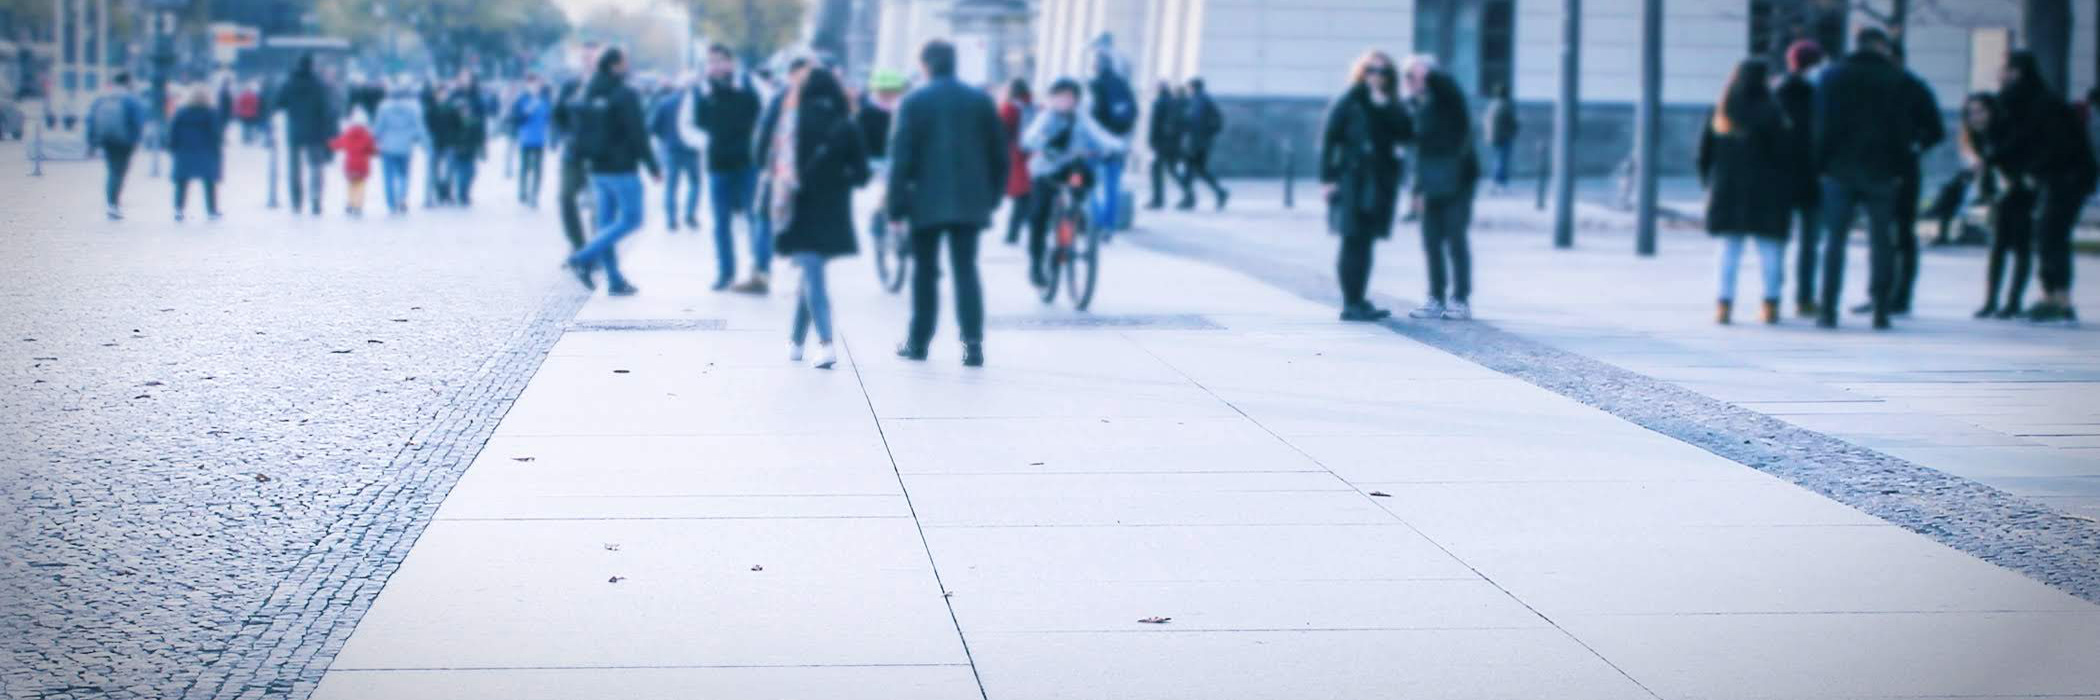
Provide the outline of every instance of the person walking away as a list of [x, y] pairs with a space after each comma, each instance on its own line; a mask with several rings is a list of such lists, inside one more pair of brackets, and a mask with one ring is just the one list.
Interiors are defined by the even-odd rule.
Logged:
[[170, 177], [174, 190], [175, 219], [179, 222], [184, 219], [187, 192], [192, 181], [201, 182], [207, 217], [215, 221], [221, 218], [216, 196], [217, 185], [222, 174], [224, 123], [214, 104], [210, 88], [200, 86], [194, 90], [185, 104], [177, 110], [170, 122], [167, 145], [172, 162]]
[[[768, 175], [762, 170], [756, 188], [756, 200], [761, 203], [753, 208], [751, 238], [753, 272], [745, 281], [731, 286], [729, 290], [740, 293], [762, 295], [769, 293], [769, 280], [774, 224], [771, 208], [763, 203], [774, 200]], [[814, 66], [811, 58], [798, 56], [789, 62], [785, 86], [771, 96], [757, 122], [753, 148], [756, 164], [764, 165], [771, 162], [771, 154], [781, 136], [779, 125], [785, 98]]]
[[277, 109], [283, 112], [286, 120], [290, 203], [295, 214], [301, 210], [302, 202], [310, 204], [310, 212], [317, 217], [322, 213], [322, 193], [330, 152], [327, 144], [336, 134], [338, 115], [330, 91], [316, 71], [313, 54], [305, 54], [299, 59], [294, 70], [279, 91]]
[[[1990, 249], [1987, 258], [1987, 286], [1984, 305], [1973, 315], [1979, 319], [2007, 319], [2016, 317], [2021, 313], [2026, 285], [2032, 271], [2032, 228], [2034, 221], [2034, 193], [2023, 179], [2003, 172], [1995, 150], [2004, 138], [2003, 131], [2007, 125], [1993, 93], [1976, 93], [1967, 98], [1963, 106], [1957, 139], [1960, 155], [1981, 199], [1989, 202]], [[2009, 285], [2006, 278], [2008, 261], [2013, 269]]]
[[[1907, 317], [1911, 311], [1911, 302], [1919, 271], [1920, 253], [1916, 227], [1922, 194], [1922, 154], [1946, 138], [1941, 116], [1933, 90], [1913, 72], [1903, 67], [1902, 48], [1891, 44], [1891, 55], [1902, 73], [1907, 93], [1906, 104], [1918, 113], [1913, 121], [1917, 128], [1897, 186], [1893, 217], [1895, 250], [1893, 280], [1888, 302], [1890, 315]], [[1852, 312], [1861, 315], [1873, 313], [1871, 304], [1856, 306]]]
[[999, 118], [1008, 143], [1007, 154], [1009, 169], [1005, 191], [1009, 203], [1008, 222], [1005, 240], [1008, 245], [1018, 244], [1020, 231], [1031, 219], [1033, 212], [1030, 197], [1032, 182], [1028, 168], [1029, 154], [1020, 147], [1023, 131], [1032, 123], [1035, 113], [1031, 88], [1024, 78], [1015, 78], [1009, 83], [1005, 99], [999, 104]]
[[1322, 132], [1319, 175], [1329, 209], [1330, 230], [1341, 238], [1336, 267], [1342, 302], [1342, 321], [1375, 321], [1391, 316], [1390, 311], [1376, 307], [1366, 298], [1375, 242], [1389, 238], [1398, 206], [1403, 166], [1398, 154], [1400, 145], [1414, 137], [1413, 120], [1399, 97], [1399, 74], [1390, 55], [1374, 50], [1357, 59], [1351, 71], [1349, 86], [1329, 109]]
[[372, 131], [381, 163], [385, 201], [389, 212], [396, 215], [406, 213], [409, 199], [409, 176], [413, 153], [419, 145], [429, 150], [431, 141], [419, 102], [406, 84], [399, 84], [377, 110], [372, 126]]
[[1510, 164], [1515, 141], [1520, 127], [1507, 85], [1497, 85], [1489, 90], [1490, 98], [1483, 111], [1483, 127], [1493, 156], [1492, 185], [1495, 192], [1500, 193], [1508, 188]]
[[948, 243], [965, 367], [984, 365], [983, 300], [977, 261], [978, 238], [998, 204], [1008, 170], [1006, 145], [995, 106], [988, 96], [956, 79], [956, 47], [941, 39], [924, 45], [919, 55], [926, 82], [907, 96], [900, 106], [890, 149], [891, 159], [886, 195], [893, 235], [903, 235], [909, 226], [914, 260], [911, 319], [907, 335], [896, 353], [907, 360], [924, 361], [935, 330], [938, 311], [939, 254], [942, 242]]
[[121, 194], [132, 156], [143, 136], [148, 107], [132, 92], [130, 74], [120, 72], [112, 79], [113, 91], [97, 98], [89, 105], [86, 137], [89, 145], [101, 151], [106, 168], [105, 191], [107, 217], [113, 221], [123, 219], [120, 204]]
[[262, 98], [259, 85], [252, 80], [243, 85], [233, 101], [233, 115], [241, 125], [242, 143], [252, 145], [260, 136], [262, 125]]
[[537, 209], [544, 170], [544, 153], [550, 139], [552, 112], [547, 88], [535, 74], [528, 79], [527, 87], [520, 95], [514, 107], [517, 123], [515, 140], [519, 153], [518, 181], [520, 202]]
[[[564, 236], [572, 253], [583, 248], [588, 238], [583, 217], [583, 201], [588, 195], [589, 180], [578, 141], [582, 118], [587, 110], [585, 83], [583, 78], [572, 78], [563, 84], [556, 96], [550, 120], [560, 141], [557, 202]], [[585, 44], [579, 56], [579, 74], [593, 71], [598, 56], [596, 44]]]
[[1774, 89], [1774, 98], [1786, 121], [1788, 168], [1785, 179], [1793, 191], [1788, 203], [1789, 218], [1798, 219], [1795, 285], [1796, 314], [1803, 318], [1815, 318], [1819, 315], [1817, 299], [1818, 261], [1823, 253], [1818, 243], [1824, 223], [1818, 212], [1821, 184], [1815, 161], [1816, 117], [1816, 88], [1810, 76], [1822, 64], [1824, 56], [1821, 46], [1813, 40], [1802, 39], [1789, 46], [1785, 55], [1787, 73]]
[[[1114, 57], [1105, 49], [1095, 56], [1095, 74], [1088, 84], [1088, 93], [1092, 101], [1092, 118], [1119, 142], [1126, 143], [1138, 124], [1139, 108], [1136, 94], [1129, 82], [1116, 70]], [[1110, 232], [1124, 228], [1121, 179], [1125, 165], [1123, 153], [1099, 154], [1094, 162], [1096, 187], [1091, 204], [1090, 219]]]
[[1818, 325], [1825, 328], [1837, 327], [1849, 232], [1861, 208], [1866, 213], [1870, 254], [1869, 294], [1875, 329], [1889, 329], [1890, 295], [1894, 288], [1895, 242], [1894, 218], [1897, 189], [1907, 163], [1914, 157], [1913, 143], [1922, 128], [1914, 122], [1920, 112], [1910, 104], [1912, 93], [1906, 77], [1890, 58], [1889, 37], [1881, 29], [1869, 27], [1856, 32], [1854, 51], [1826, 70], [1818, 86], [1816, 168], [1823, 181], [1819, 200], [1825, 220], [1825, 251]]
[[661, 170], [650, 146], [641, 98], [626, 82], [627, 65], [621, 49], [609, 48], [598, 58], [597, 69], [586, 89], [574, 145], [590, 173], [597, 221], [597, 236], [566, 259], [565, 265], [588, 289], [595, 288], [591, 277], [595, 268], [603, 267], [610, 296], [629, 296], [639, 291], [619, 273], [614, 251], [619, 241], [642, 225], [644, 208], [642, 184], [636, 169], [647, 169], [652, 179], [661, 179]]
[[829, 259], [856, 253], [852, 191], [870, 179], [869, 155], [859, 126], [853, 120], [851, 102], [834, 74], [828, 70], [812, 70], [786, 100], [783, 130], [788, 134], [784, 146], [773, 153], [776, 189], [790, 210], [782, 219], [775, 249], [794, 263], [802, 273], [790, 338], [790, 361], [801, 361], [808, 331], [813, 325], [820, 345], [812, 367], [830, 370], [837, 362], [825, 267]]
[[1086, 201], [1087, 189], [1107, 186], [1105, 182], [1095, 179], [1101, 171], [1088, 165], [1120, 155], [1126, 148], [1123, 142], [1086, 112], [1079, 109], [1081, 86], [1077, 81], [1067, 78], [1053, 82], [1046, 101], [1046, 108], [1036, 115], [1021, 139], [1020, 148], [1029, 153], [1027, 168], [1032, 180], [1032, 190], [1028, 245], [1030, 283], [1039, 288], [1049, 284], [1044, 258], [1048, 226], [1058, 199], [1057, 193], [1076, 172], [1083, 176], [1079, 201]]
[[488, 136], [487, 113], [478, 82], [470, 75], [450, 95], [447, 113], [453, 121], [447, 168], [447, 183], [451, 189], [451, 201], [462, 207], [471, 206], [471, 195], [479, 164], [485, 157]]
[[1161, 80], [1149, 110], [1149, 121], [1147, 127], [1147, 143], [1152, 152], [1150, 172], [1151, 197], [1147, 205], [1148, 209], [1156, 210], [1164, 207], [1164, 189], [1168, 179], [1180, 180], [1180, 148], [1184, 134], [1183, 119], [1185, 110], [1172, 85]]
[[2019, 50], [2011, 54], [2001, 76], [2002, 87], [1998, 99], [2007, 123], [1996, 151], [2008, 172], [2032, 185], [2035, 195], [2032, 231], [2037, 249], [2043, 298], [2028, 311], [2028, 319], [2038, 322], [2077, 321], [2071, 294], [2073, 275], [2072, 234], [2086, 201], [2100, 176], [2100, 167], [2074, 109], [2054, 93], [2044, 81], [2033, 53]]
[[343, 154], [343, 168], [347, 185], [346, 200], [346, 213], [353, 218], [362, 217], [365, 187], [371, 172], [371, 160], [377, 152], [376, 143], [362, 111], [352, 111], [348, 125], [330, 144], [331, 148]]
[[761, 101], [748, 76], [741, 73], [733, 50], [721, 43], [708, 47], [707, 75], [701, 84], [695, 111], [696, 124], [707, 137], [706, 159], [708, 196], [713, 222], [712, 232], [717, 256], [717, 277], [712, 288], [717, 291], [725, 290], [734, 282], [736, 267], [734, 220], [749, 211], [756, 180], [756, 169], [752, 151], [755, 128], [760, 115]]
[[[650, 118], [651, 131], [661, 145], [666, 175], [664, 190], [664, 209], [668, 231], [677, 232], [681, 218], [678, 204], [681, 182], [685, 182], [686, 197], [683, 218], [688, 228], [698, 231], [696, 215], [702, 185], [699, 144], [688, 141], [686, 133], [692, 129], [690, 119], [691, 85], [686, 83], [670, 84], [653, 106]], [[680, 120], [681, 115], [687, 115], [687, 120]]]
[[1414, 319], [1470, 320], [1471, 265], [1468, 235], [1480, 168], [1470, 114], [1461, 87], [1446, 73], [1419, 61], [1410, 67], [1406, 77], [1421, 98], [1413, 116], [1416, 136], [1415, 193], [1421, 200], [1421, 236], [1427, 262], [1429, 285], [1428, 299], [1409, 315]]
[[1769, 325], [1779, 321], [1793, 184], [1787, 181], [1789, 163], [1787, 120], [1768, 87], [1766, 63], [1757, 58], [1738, 64], [1702, 131], [1697, 154], [1697, 170], [1709, 193], [1705, 221], [1710, 234], [1720, 239], [1719, 280], [1715, 320], [1723, 325], [1731, 323], [1737, 275], [1746, 241], [1756, 241], [1764, 286], [1760, 320]]
[[1183, 144], [1180, 152], [1183, 168], [1181, 181], [1183, 197], [1177, 208], [1185, 210], [1194, 208], [1196, 201], [1192, 184], [1198, 177], [1211, 189], [1216, 199], [1216, 209], [1223, 210], [1229, 194], [1210, 172], [1208, 162], [1213, 147], [1224, 126], [1222, 113], [1207, 93], [1202, 78], [1191, 78], [1187, 84], [1188, 94], [1184, 101], [1184, 120]]

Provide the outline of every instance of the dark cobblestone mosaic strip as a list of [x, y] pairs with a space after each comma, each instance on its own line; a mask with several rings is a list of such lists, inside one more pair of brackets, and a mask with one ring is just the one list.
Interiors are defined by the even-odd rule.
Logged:
[[542, 308], [475, 372], [401, 448], [380, 478], [363, 485], [352, 500], [361, 510], [344, 513], [282, 579], [263, 604], [247, 614], [229, 645], [175, 696], [183, 698], [304, 698], [311, 694], [387, 580], [400, 565], [449, 492], [485, 444], [587, 297], [566, 291], [550, 294]]
[[[1988, 486], [1866, 448], [1658, 380], [1480, 323], [1417, 322], [1401, 319], [1382, 324], [1394, 332], [1589, 405], [1628, 421], [1780, 478], [1984, 560], [2035, 579], [2092, 602], [2100, 603], [2100, 523], [2069, 516]], [[1223, 265], [1312, 301], [1333, 302], [1333, 280], [1325, 273], [1225, 248], [1156, 235], [1134, 235], [1125, 238], [1148, 249]], [[1412, 302], [1385, 297], [1378, 301], [1394, 308], [1411, 308]]]
[[1007, 330], [1219, 330], [1224, 328], [1205, 316], [1194, 314], [1161, 314], [1101, 315], [1084, 314], [1067, 317], [1014, 316], [994, 316], [987, 319], [987, 328]]

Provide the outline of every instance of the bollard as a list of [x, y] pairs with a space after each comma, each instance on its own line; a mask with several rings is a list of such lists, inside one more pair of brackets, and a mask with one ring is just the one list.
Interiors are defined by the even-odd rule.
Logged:
[[274, 124], [265, 123], [264, 139], [267, 151], [267, 168], [268, 190], [266, 208], [275, 209], [279, 207], [278, 192], [279, 187], [278, 158], [278, 152], [277, 141]]
[[44, 139], [44, 122], [39, 120], [35, 126], [36, 130], [34, 143], [31, 147], [30, 159], [32, 163], [31, 177], [41, 177], [43, 174], [41, 165], [45, 158], [43, 153]]
[[1283, 155], [1285, 160], [1283, 202], [1286, 209], [1294, 209], [1295, 162], [1294, 143], [1288, 140], [1283, 143]]
[[1549, 163], [1550, 154], [1548, 141], [1541, 141], [1537, 150], [1538, 160], [1540, 164], [1535, 209], [1543, 212], [1547, 206], [1547, 196], [1551, 169]]

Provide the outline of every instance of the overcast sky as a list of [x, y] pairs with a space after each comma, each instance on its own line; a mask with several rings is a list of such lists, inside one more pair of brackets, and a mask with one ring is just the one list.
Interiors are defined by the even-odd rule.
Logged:
[[653, 0], [554, 0], [556, 5], [560, 7], [568, 16], [572, 22], [579, 22], [594, 9], [601, 6], [611, 6], [630, 11], [636, 11], [644, 9], [653, 4]]

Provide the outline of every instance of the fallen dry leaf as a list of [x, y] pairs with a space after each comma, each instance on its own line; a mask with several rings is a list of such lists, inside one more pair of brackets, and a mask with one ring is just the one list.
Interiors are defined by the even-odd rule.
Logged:
[[612, 373], [619, 374], [627, 374], [631, 373], [630, 370], [624, 369], [615, 369]]
[[272, 478], [265, 474], [260, 473], [256, 473], [252, 475], [254, 480], [259, 483], [266, 483], [272, 481]]
[[753, 565], [749, 570], [755, 572], [760, 572], [764, 570], [763, 565]]
[[618, 583], [626, 579], [626, 577], [614, 575], [608, 579], [608, 583]]
[[611, 551], [616, 552], [620, 550], [620, 545], [616, 543], [609, 543], [602, 545], [606, 551]]
[[1139, 623], [1156, 624], [1163, 624], [1167, 623], [1172, 619], [1169, 617], [1162, 617], [1157, 616], [1153, 617], [1149, 617], [1138, 620]]
[[1380, 491], [1371, 491], [1368, 495], [1375, 497], [1390, 497], [1390, 494]]
[[529, 456], [523, 456], [521, 457], [512, 457], [513, 461], [520, 462], [533, 462], [537, 458]]

